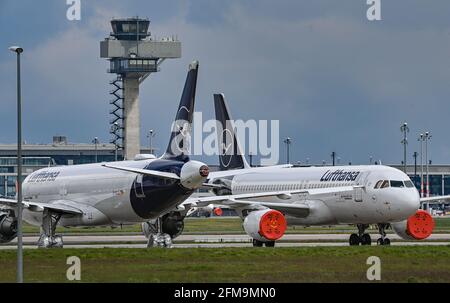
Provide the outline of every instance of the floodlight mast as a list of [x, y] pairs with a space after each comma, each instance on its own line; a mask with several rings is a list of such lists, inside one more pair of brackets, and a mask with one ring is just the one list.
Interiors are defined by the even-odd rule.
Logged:
[[23, 48], [16, 46], [10, 46], [9, 50], [16, 53], [17, 57], [17, 182], [16, 180], [17, 188], [17, 215], [16, 213], [17, 221], [17, 266], [16, 279], [17, 283], [23, 283], [23, 248], [22, 225], [22, 212], [23, 208], [22, 201], [22, 133], [21, 100], [21, 85], [20, 62], [20, 55], [23, 51]]

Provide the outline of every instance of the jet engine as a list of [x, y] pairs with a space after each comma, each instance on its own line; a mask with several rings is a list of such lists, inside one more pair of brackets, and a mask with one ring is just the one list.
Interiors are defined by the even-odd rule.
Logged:
[[208, 215], [209, 216], [214, 213], [215, 216], [221, 216], [223, 215], [223, 211], [220, 207], [216, 207], [214, 204], [210, 204], [204, 207], [198, 208], [199, 211], [205, 211]]
[[223, 214], [223, 210], [219, 207], [215, 207], [213, 211], [216, 216], [222, 216]]
[[[184, 229], [184, 218], [180, 215], [176, 213], [169, 213], [171, 214], [164, 215], [161, 219], [161, 233], [169, 234], [172, 239], [177, 237], [181, 234]], [[148, 239], [152, 234], [158, 234], [158, 221], [156, 218], [155, 220], [151, 220], [147, 222], [142, 223], [141, 227], [144, 234]]]
[[418, 209], [416, 213], [411, 216], [406, 220], [399, 222], [390, 224], [394, 231], [402, 238], [406, 240], [423, 240], [431, 235], [435, 225], [435, 223], [431, 215], [426, 211]]
[[184, 164], [181, 169], [180, 175], [181, 183], [184, 188], [191, 189], [196, 189], [202, 186], [209, 174], [209, 170], [208, 166], [201, 162], [192, 160]]
[[283, 214], [276, 210], [268, 209], [250, 212], [245, 218], [243, 224], [244, 229], [247, 234], [254, 239], [263, 242], [274, 241], [282, 237], [287, 227], [287, 223], [285, 218]]
[[17, 219], [9, 214], [1, 213], [0, 214], [0, 243], [6, 243], [11, 241], [16, 237], [17, 233]]

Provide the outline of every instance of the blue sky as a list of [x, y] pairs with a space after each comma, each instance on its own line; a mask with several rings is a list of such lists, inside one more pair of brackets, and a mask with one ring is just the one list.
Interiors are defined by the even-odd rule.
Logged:
[[[235, 119], [280, 119], [280, 137], [292, 137], [291, 160], [305, 162], [308, 157], [311, 163], [329, 162], [331, 152], [335, 150], [343, 163], [367, 163], [370, 156], [385, 163], [399, 163], [402, 159], [400, 124], [406, 119], [410, 126], [408, 154], [410, 164], [412, 152], [419, 150], [417, 134], [425, 129], [434, 133], [430, 146], [430, 156], [434, 163], [450, 163], [449, 123], [450, 105], [450, 1], [436, 0], [431, 4], [418, 0], [382, 1], [382, 21], [370, 22], [365, 18], [367, 6], [364, 0], [254, 1], [147, 1], [82, 0], [82, 21], [66, 20], [66, 0], [32, 1], [1, 0], [0, 5], [0, 96], [2, 130], [0, 134], [0, 143], [15, 143], [15, 58], [6, 48], [17, 43], [24, 47], [23, 66], [24, 138], [31, 143], [46, 143], [56, 134], [67, 135], [71, 142], [88, 142], [96, 136], [106, 143], [109, 139], [109, 82], [114, 76], [106, 73], [108, 62], [99, 57], [99, 41], [109, 35], [109, 18], [139, 15], [151, 18], [151, 33], [159, 37], [176, 34], [182, 43], [183, 58], [164, 62], [160, 73], [152, 75], [141, 87], [141, 108], [142, 142], [147, 142], [145, 131], [153, 128], [157, 133], [153, 143], [163, 150], [167, 143], [169, 130], [180, 96], [188, 63], [195, 58], [201, 61], [197, 97], [197, 111], [202, 111], [205, 119], [213, 118], [212, 93], [224, 92]], [[281, 144], [280, 151], [284, 162], [285, 149]], [[214, 158], [205, 158], [210, 164], [218, 161]]]

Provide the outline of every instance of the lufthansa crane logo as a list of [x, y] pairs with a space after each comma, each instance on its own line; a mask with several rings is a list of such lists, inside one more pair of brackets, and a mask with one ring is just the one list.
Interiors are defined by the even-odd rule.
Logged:
[[233, 135], [230, 130], [226, 129], [225, 128], [222, 132], [221, 149], [222, 154], [220, 158], [220, 161], [223, 167], [227, 168], [230, 164], [232, 160], [233, 154], [232, 146], [233, 148]]

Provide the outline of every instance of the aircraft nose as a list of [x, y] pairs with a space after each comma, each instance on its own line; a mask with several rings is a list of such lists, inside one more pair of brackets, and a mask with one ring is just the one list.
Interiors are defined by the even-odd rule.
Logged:
[[416, 189], [411, 189], [408, 194], [409, 195], [405, 195], [405, 197], [407, 200], [405, 201], [406, 206], [411, 212], [412, 213], [416, 212], [420, 207], [420, 198], [419, 194]]

